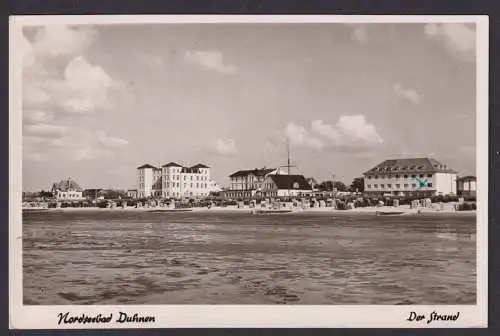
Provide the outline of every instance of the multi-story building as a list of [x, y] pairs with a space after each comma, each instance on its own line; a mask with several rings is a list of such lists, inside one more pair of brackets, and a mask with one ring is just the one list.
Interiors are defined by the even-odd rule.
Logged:
[[191, 167], [185, 167], [174, 162], [171, 162], [160, 167], [156, 167], [148, 164], [138, 167], [137, 193], [137, 197], [141, 198], [148, 197], [171, 198], [193, 197], [208, 196], [214, 183], [210, 178], [210, 168], [203, 164], [198, 164]]
[[397, 159], [384, 161], [378, 165], [364, 173], [364, 181], [365, 193], [384, 195], [382, 194], [399, 195], [415, 195], [430, 196], [438, 194], [456, 194], [457, 190], [456, 188], [457, 172], [434, 159], [428, 158], [409, 158], [407, 159]]
[[249, 198], [254, 196], [256, 192], [261, 189], [266, 179], [269, 175], [285, 175], [286, 173], [282, 168], [267, 168], [265, 167], [260, 169], [257, 168], [249, 170], [240, 170], [230, 175], [230, 188], [224, 192], [224, 196], [231, 198]]
[[460, 196], [476, 196], [476, 190], [477, 178], [474, 176], [465, 176], [457, 179], [457, 194]]
[[53, 183], [51, 190], [54, 197], [59, 201], [68, 200], [72, 200], [74, 201], [83, 199], [83, 189], [74, 181], [69, 178], [66, 180], [62, 180], [58, 182]]

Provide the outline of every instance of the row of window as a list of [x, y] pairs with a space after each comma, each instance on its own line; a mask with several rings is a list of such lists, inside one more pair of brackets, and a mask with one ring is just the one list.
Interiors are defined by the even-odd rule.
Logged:
[[[380, 188], [384, 190], [387, 186], [387, 189], [392, 189], [392, 184], [380, 184]], [[401, 187], [401, 184], [395, 184], [395, 188], [398, 189], [402, 188]], [[379, 187], [379, 185], [378, 184], [374, 184], [373, 187], [374, 189], [378, 189]], [[371, 184], [367, 184], [367, 189], [371, 189], [372, 187], [372, 185]], [[428, 183], [426, 187], [430, 188], [432, 187], [432, 183]], [[403, 187], [405, 188], [409, 188], [410, 185], [408, 184], [404, 184]], [[417, 184], [411, 184], [412, 189], [417, 187]]]
[[[206, 183], [189, 183], [189, 188], [208, 188], [208, 184]], [[179, 182], [164, 182], [163, 184], [163, 188], [177, 187], [177, 188], [181, 187]], [[152, 184], [152, 189], [159, 189], [161, 188], [161, 184], [154, 184], [153, 186]], [[144, 182], [139, 184], [139, 189], [143, 189], [145, 185], [144, 186]], [[188, 188], [188, 183], [184, 183], [183, 186], [184, 188]]]
[[[384, 179], [390, 179], [395, 178], [397, 179], [402, 178], [406, 179], [411, 177], [412, 178], [416, 178], [417, 176], [416, 174], [408, 175], [409, 174], [401, 175], [397, 174], [395, 175], [382, 175], [379, 177], [378, 175], [372, 176], [367, 176], [367, 179], [379, 179], [377, 178]], [[425, 174], [419, 174], [418, 177], [420, 178], [424, 178], [425, 176]], [[434, 176], [431, 174], [427, 174], [427, 178], [431, 178]]]

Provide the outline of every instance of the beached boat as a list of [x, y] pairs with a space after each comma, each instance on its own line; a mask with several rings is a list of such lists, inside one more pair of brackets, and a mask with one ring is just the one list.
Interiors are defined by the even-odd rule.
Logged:
[[253, 211], [252, 209], [252, 214], [283, 214], [290, 213], [294, 212], [294, 210], [288, 209], [254, 209]]
[[407, 213], [403, 211], [402, 211], [376, 211], [376, 213], [374, 213], [378, 216], [394, 216], [403, 215]]
[[165, 208], [167, 209], [155, 209], [149, 210], [149, 212], [156, 213], [164, 213], [181, 212], [189, 212], [194, 210], [191, 208], [185, 208], [175, 209], [171, 209]]

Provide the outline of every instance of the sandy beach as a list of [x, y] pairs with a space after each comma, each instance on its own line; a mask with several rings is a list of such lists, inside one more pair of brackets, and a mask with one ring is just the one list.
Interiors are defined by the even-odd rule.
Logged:
[[[345, 210], [338, 210], [332, 207], [323, 207], [302, 209], [298, 209], [290, 214], [310, 214], [308, 213], [325, 214], [331, 213], [340, 214], [375, 214], [378, 212], [390, 213], [388, 212], [402, 212], [405, 214], [416, 214], [419, 210], [421, 214], [430, 213], [435, 214], [476, 215], [476, 210], [464, 211], [457, 211], [450, 205], [446, 206], [443, 210], [435, 208], [421, 208], [411, 209], [409, 205], [404, 205], [396, 207], [388, 206], [376, 207], [378, 206], [366, 207], [362, 207]], [[99, 211], [110, 211], [115, 212], [119, 211], [136, 212], [183, 212], [182, 210], [178, 211], [172, 211], [172, 209], [158, 207], [154, 208], [140, 208], [130, 207], [102, 208], [91, 207], [87, 208], [51, 208], [47, 209], [37, 208], [31, 208], [23, 209], [23, 211], [38, 211], [61, 212]], [[192, 212], [203, 213], [251, 213], [254, 209], [248, 207], [240, 208], [236, 206], [229, 206], [225, 207], [219, 207], [205, 208], [207, 207], [192, 208]]]

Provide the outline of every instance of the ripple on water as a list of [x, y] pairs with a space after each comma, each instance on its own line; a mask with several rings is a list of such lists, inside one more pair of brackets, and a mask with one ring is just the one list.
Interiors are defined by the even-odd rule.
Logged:
[[289, 216], [258, 217], [241, 214], [200, 214], [194, 213], [164, 214], [85, 211], [81, 213], [55, 213], [23, 214], [23, 280], [25, 304], [184, 304], [273, 304], [462, 304], [475, 302], [475, 267], [476, 263], [475, 218], [466, 216], [426, 216], [417, 220], [405, 218], [378, 218], [374, 216], [326, 216], [318, 214]]

